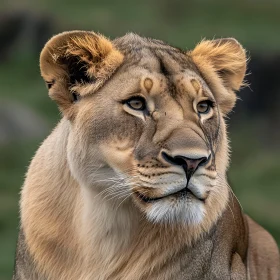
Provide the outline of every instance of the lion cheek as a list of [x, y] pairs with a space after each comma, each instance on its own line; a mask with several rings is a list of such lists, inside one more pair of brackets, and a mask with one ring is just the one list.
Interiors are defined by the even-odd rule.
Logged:
[[120, 172], [129, 175], [132, 170], [133, 170], [133, 166], [135, 166], [133, 154], [133, 143], [130, 141], [111, 141], [113, 142], [102, 144], [100, 145], [100, 149], [104, 157], [105, 162], [114, 170], [117, 172]]

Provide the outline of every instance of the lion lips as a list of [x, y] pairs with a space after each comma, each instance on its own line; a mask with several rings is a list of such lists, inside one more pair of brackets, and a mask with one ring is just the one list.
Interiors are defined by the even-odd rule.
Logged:
[[182, 189], [173, 193], [168, 194], [163, 196], [157, 197], [150, 197], [141, 193], [138, 191], [135, 192], [136, 195], [142, 202], [147, 203], [152, 203], [156, 201], [170, 197], [182, 198], [186, 198], [190, 196], [191, 196], [203, 202], [204, 202], [207, 197], [205, 198], [201, 198], [196, 195], [195, 195], [187, 186]]

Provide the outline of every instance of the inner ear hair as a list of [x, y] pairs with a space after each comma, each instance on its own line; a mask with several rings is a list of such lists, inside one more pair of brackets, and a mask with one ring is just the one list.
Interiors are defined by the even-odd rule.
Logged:
[[87, 83], [92, 82], [94, 81], [94, 77], [90, 78], [87, 74], [87, 63], [84, 61], [80, 60], [80, 58], [76, 56], [69, 56], [61, 58], [61, 62], [65, 65], [67, 65], [69, 76], [69, 80], [70, 86], [75, 84], [78, 83]]

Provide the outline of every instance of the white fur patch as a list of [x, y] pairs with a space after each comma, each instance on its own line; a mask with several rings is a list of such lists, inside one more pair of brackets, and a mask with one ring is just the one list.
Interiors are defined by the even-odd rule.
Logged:
[[166, 223], [170, 224], [177, 223], [182, 223], [192, 225], [196, 225], [202, 222], [205, 212], [203, 203], [197, 200], [185, 198], [181, 198], [176, 200], [176, 202], [172, 202], [168, 199], [154, 202], [150, 205], [146, 211], [147, 218], [151, 221], [155, 223]]

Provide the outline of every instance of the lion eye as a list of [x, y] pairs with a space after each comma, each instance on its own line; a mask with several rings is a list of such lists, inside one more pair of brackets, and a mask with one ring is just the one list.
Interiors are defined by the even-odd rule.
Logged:
[[201, 114], [205, 114], [209, 112], [211, 107], [211, 105], [209, 101], [202, 101], [198, 103], [197, 106], [197, 111]]
[[125, 102], [129, 107], [135, 110], [145, 110], [146, 108], [146, 103], [144, 99], [145, 98], [139, 97], [134, 97]]

